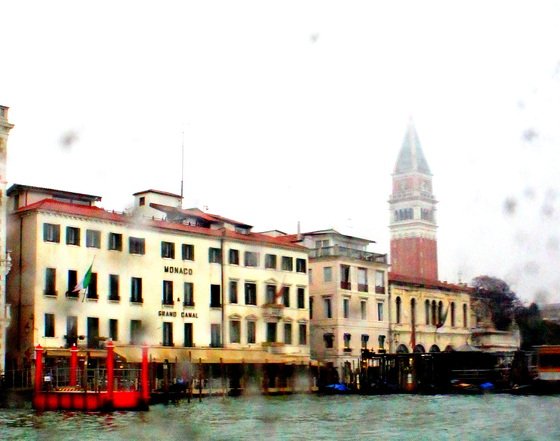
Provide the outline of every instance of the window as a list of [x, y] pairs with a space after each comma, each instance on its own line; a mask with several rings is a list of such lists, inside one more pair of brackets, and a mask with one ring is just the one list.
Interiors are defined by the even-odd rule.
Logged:
[[282, 270], [287, 271], [293, 271], [293, 258], [291, 257], [283, 256], [282, 259]]
[[375, 292], [379, 294], [384, 294], [385, 292], [385, 272], [383, 271], [376, 271], [375, 274]]
[[361, 320], [366, 320], [367, 318], [367, 301], [365, 300], [361, 300], [360, 305]]
[[332, 318], [332, 314], [331, 299], [329, 298], [324, 298], [324, 309], [325, 317], [328, 318]]
[[299, 324], [299, 345], [307, 345], [307, 325], [305, 324]]
[[245, 304], [248, 305], [255, 305], [257, 304], [256, 297], [257, 297], [256, 284], [251, 282], [247, 282], [246, 284], [245, 282]]
[[287, 287], [283, 287], [282, 292], [282, 301], [284, 306], [286, 307], [290, 307], [290, 288], [286, 286]]
[[368, 286], [367, 269], [365, 268], [358, 268], [358, 291], [363, 292], [368, 292]]
[[219, 248], [209, 248], [209, 262], [212, 263], [221, 263], [221, 249]]
[[48, 314], [48, 313], [44, 315], [45, 321], [45, 332], [44, 336], [47, 337], [55, 337], [55, 315], [53, 314]]
[[164, 280], [162, 286], [162, 301], [163, 305], [172, 305], [174, 304], [173, 293], [173, 283], [172, 281]]
[[188, 260], [193, 261], [195, 260], [194, 245], [188, 244], [182, 244], [182, 260]]
[[265, 257], [265, 268], [270, 269], [276, 269], [277, 267], [277, 256], [273, 254], [266, 254]]
[[332, 333], [325, 333], [323, 336], [323, 337], [325, 344], [325, 348], [330, 349], [332, 349], [334, 345], [334, 334]]
[[425, 302], [425, 323], [426, 325], [430, 325], [430, 302], [431, 301], [427, 300]]
[[78, 340], [77, 316], [67, 316], [66, 341], [67, 347], [71, 347], [78, 344]]
[[220, 285], [212, 284], [210, 288], [210, 307], [220, 307], [221, 305], [221, 298]]
[[401, 299], [402, 298], [398, 297], [396, 299], [396, 323], [399, 324], [401, 323]]
[[189, 282], [184, 282], [184, 299], [183, 306], [193, 307], [195, 306], [194, 297], [194, 287], [193, 283]]
[[99, 338], [99, 318], [95, 317], [87, 317], [87, 347], [89, 348], [98, 349], [100, 341]]
[[66, 230], [66, 244], [79, 246], [80, 244], [80, 230], [79, 228], [71, 227], [67, 227]]
[[43, 223], [43, 240], [46, 242], [52, 242], [59, 243], [60, 241], [60, 225], [56, 224]]
[[131, 277], [131, 297], [130, 301], [134, 303], [141, 303], [143, 302], [142, 295], [142, 278]]
[[108, 242], [108, 249], [111, 250], [122, 251], [122, 234], [113, 233], [109, 233]]
[[340, 265], [340, 271], [341, 289], [351, 290], [350, 273], [350, 266], [348, 265]]
[[109, 319], [109, 338], [113, 341], [118, 341], [118, 320], [116, 319]]
[[244, 257], [244, 265], [248, 267], [257, 267], [258, 265], [258, 253], [254, 252], [245, 252]]
[[92, 272], [90, 275], [90, 279], [89, 284], [87, 287], [87, 298], [90, 299], [98, 299], [98, 292], [97, 273]]
[[410, 312], [411, 310], [410, 317], [410, 322], [412, 326], [415, 326], [416, 324], [416, 298], [415, 300], [414, 298], [410, 300]]
[[369, 337], [370, 336], [366, 334], [362, 334], [361, 337], [361, 345], [362, 349], [367, 349], [368, 345]]
[[93, 248], [100, 248], [101, 246], [101, 232], [98, 230], [91, 230], [87, 229], [86, 232], [86, 247]]
[[310, 297], [309, 303], [309, 307], [310, 319], [313, 319], [313, 306], [314, 302], [313, 301], [313, 297]]
[[344, 298], [343, 301], [343, 317], [345, 318], [349, 318], [350, 308], [350, 299], [348, 298]]
[[344, 345], [344, 349], [345, 351], [349, 351], [351, 350], [350, 346], [351, 338], [351, 334], [347, 333], [344, 333], [343, 337]]
[[234, 304], [238, 303], [238, 282], [234, 280], [231, 280], [229, 284], [229, 303]]
[[56, 288], [56, 269], [54, 268], [46, 268], [45, 279], [45, 287], [44, 294], [46, 295], [55, 296], [57, 295]]
[[252, 344], [256, 343], [256, 322], [254, 321], [247, 321], [247, 342], [248, 344]]
[[298, 287], [297, 290], [297, 307], [300, 309], [304, 309], [305, 307], [305, 288], [301, 287]]
[[175, 257], [175, 244], [171, 242], [167, 242], [163, 241], [161, 243], [161, 257], [164, 258], [174, 259]]
[[296, 261], [296, 271], [302, 273], [306, 273], [306, 260], [301, 258], [297, 258]]
[[238, 320], [231, 320], [230, 323], [230, 343], [240, 343], [241, 341], [241, 322]]
[[379, 302], [377, 306], [378, 306], [377, 313], [378, 311], [378, 321], [383, 321], [384, 319], [384, 312], [383, 303]]
[[187, 347], [193, 347], [194, 345], [193, 332], [193, 324], [191, 323], [184, 323], [184, 346]]
[[453, 327], [455, 327], [455, 303], [453, 302], [451, 302], [451, 305], [450, 310], [451, 316], [450, 320], [452, 328]]
[[145, 202], [145, 197], [140, 197], [139, 200], [139, 206], [144, 206], [146, 201]]
[[73, 270], [69, 270], [68, 273], [68, 280], [67, 291], [66, 293], [67, 297], [72, 297], [77, 298], [79, 294], [78, 293], [78, 292], [74, 290], [77, 285], [77, 271]]
[[324, 267], [323, 270], [323, 281], [326, 282], [331, 282], [332, 280], [332, 267]]
[[112, 301], [119, 301], [120, 299], [119, 288], [119, 275], [110, 274], [109, 277], [109, 297], [108, 299]]
[[162, 326], [163, 336], [163, 346], [174, 346], [173, 341], [173, 323], [169, 322], [163, 322], [163, 328]]
[[140, 320], [131, 320], [130, 325], [130, 344], [133, 345], [137, 345], [141, 344], [142, 332], [142, 321]]
[[130, 237], [129, 240], [129, 253], [132, 254], [136, 254], [141, 255], [145, 254], [145, 239], [143, 238]]
[[210, 338], [211, 336], [210, 346], [213, 347], [221, 347], [221, 325], [219, 324], [211, 324], [211, 333]]
[[463, 325], [466, 329], [468, 326], [468, 321], [467, 308], [468, 310], [467, 304], [463, 304]]
[[291, 345], [292, 343], [292, 324], [290, 323], [285, 323], [284, 326], [284, 343], [287, 344]]
[[271, 343], [276, 342], [277, 340], [277, 323], [273, 322], [267, 322], [266, 325], [266, 342]]
[[266, 298], [265, 303], [268, 304], [274, 304], [276, 299], [276, 286], [274, 285], [266, 285]]
[[230, 249], [229, 252], [229, 262], [230, 264], [239, 265], [239, 250], [235, 249]]

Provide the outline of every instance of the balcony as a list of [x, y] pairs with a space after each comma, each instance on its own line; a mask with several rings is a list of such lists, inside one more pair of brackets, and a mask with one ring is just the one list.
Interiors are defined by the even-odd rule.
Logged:
[[329, 247], [325, 247], [312, 249], [310, 253], [310, 258], [333, 257], [343, 257], [365, 261], [369, 262], [382, 263], [387, 264], [387, 254], [382, 254], [360, 250], [350, 248], [341, 246], [331, 246]]
[[361, 292], [368, 292], [368, 284], [358, 284], [358, 291]]
[[351, 287], [351, 282], [343, 281], [341, 281], [341, 289], [349, 290], [353, 289]]
[[380, 294], [385, 294], [385, 287], [381, 285], [379, 285], [375, 287], [375, 293]]
[[284, 306], [282, 305], [271, 303], [267, 303], [262, 306], [263, 310], [263, 316], [265, 317], [276, 318], [282, 318], [283, 316], [283, 312]]

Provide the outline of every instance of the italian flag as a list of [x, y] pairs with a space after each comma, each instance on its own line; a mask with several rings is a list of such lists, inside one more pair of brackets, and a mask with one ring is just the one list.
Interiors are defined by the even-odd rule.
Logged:
[[79, 291], [87, 289], [90, 283], [92, 270], [93, 262], [92, 263], [86, 272], [82, 280], [76, 286], [73, 290], [72, 292], [79, 292]]

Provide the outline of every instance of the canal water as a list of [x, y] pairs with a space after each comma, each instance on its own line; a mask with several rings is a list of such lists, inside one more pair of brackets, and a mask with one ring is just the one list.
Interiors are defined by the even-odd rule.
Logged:
[[560, 396], [517, 396], [497, 395], [459, 396], [441, 395], [431, 396], [409, 395], [365, 396], [307, 396], [228, 398], [215, 397], [189, 403], [184, 401], [177, 405], [155, 405], [147, 412], [80, 413], [73, 412], [46, 412], [40, 415], [31, 410], [13, 409], [0, 409], [0, 439], [13, 440], [151, 440], [163, 441], [180, 439], [189, 440], [380, 440], [560, 440]]

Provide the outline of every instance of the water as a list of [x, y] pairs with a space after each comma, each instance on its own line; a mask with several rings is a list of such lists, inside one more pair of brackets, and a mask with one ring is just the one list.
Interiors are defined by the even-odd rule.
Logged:
[[560, 396], [513, 396], [509, 395], [447, 396], [396, 395], [384, 396], [329, 396], [325, 397], [296, 395], [287, 397], [209, 398], [200, 403], [194, 401], [189, 404], [185, 401], [175, 406], [154, 405], [149, 412], [84, 413], [68, 412], [47, 412], [39, 414], [29, 410], [0, 410], [0, 439], [15, 440], [171, 440], [177, 439], [200, 440], [366, 440], [374, 439], [415, 440], [560, 440]]

